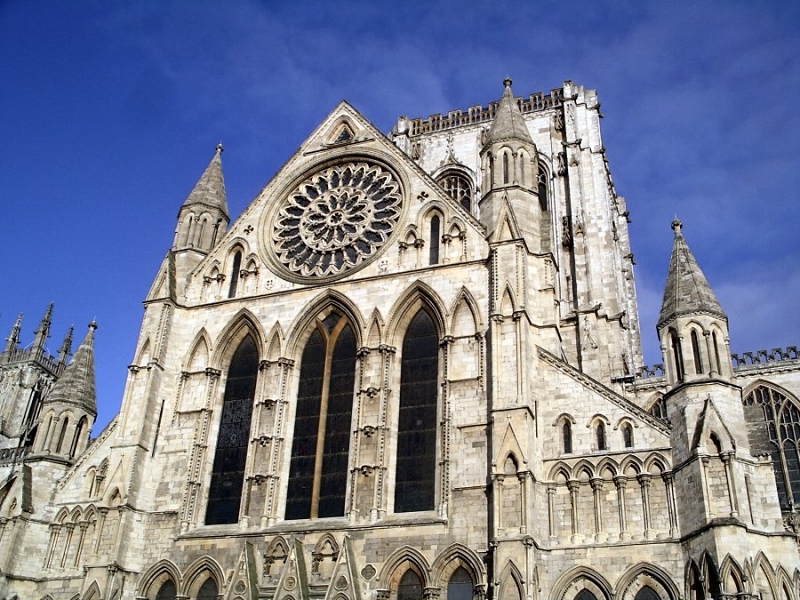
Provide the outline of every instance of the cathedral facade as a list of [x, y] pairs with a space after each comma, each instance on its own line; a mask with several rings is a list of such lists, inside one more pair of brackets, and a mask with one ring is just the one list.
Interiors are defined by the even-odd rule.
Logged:
[[672, 224], [673, 245], [657, 328], [664, 365], [643, 366], [626, 202], [615, 191], [601, 140], [597, 94], [570, 82], [549, 93], [516, 98], [507, 79], [499, 101], [422, 119], [401, 118], [386, 136], [346, 102], [336, 107], [234, 222], [229, 219], [219, 148], [179, 210], [175, 238], [146, 295], [142, 323], [119, 414], [90, 440], [95, 414], [93, 322], [73, 355], [71, 330], [56, 357], [44, 351], [53, 309], [49, 307], [29, 346], [20, 348], [22, 323], [16, 320], [0, 357], [0, 598], [24, 600], [120, 599], [423, 600], [798, 600], [800, 596], [800, 519], [800, 359], [795, 348], [730, 355], [727, 318], [689, 248], [680, 221]]

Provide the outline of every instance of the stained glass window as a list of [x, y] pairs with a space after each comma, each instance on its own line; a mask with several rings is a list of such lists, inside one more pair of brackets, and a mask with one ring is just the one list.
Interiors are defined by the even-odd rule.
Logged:
[[397, 600], [422, 600], [422, 595], [423, 589], [421, 581], [418, 575], [413, 571], [409, 569], [403, 575], [398, 585], [397, 594]]
[[404, 339], [401, 361], [401, 374], [395, 492], [395, 512], [405, 512], [434, 509], [435, 500], [436, 438], [437, 389], [438, 385], [438, 338], [436, 328], [430, 316], [424, 309], [420, 309], [410, 323]]
[[567, 454], [572, 453], [572, 443], [571, 424], [568, 420], [564, 420], [562, 427], [562, 432], [563, 452]]
[[259, 358], [257, 347], [253, 337], [247, 334], [234, 352], [228, 372], [210, 486], [206, 518], [206, 524], [234, 523], [238, 521], [249, 435], [252, 409], [255, 392]]
[[787, 512], [800, 504], [800, 410], [796, 402], [772, 387], [758, 386], [744, 400], [745, 417], [749, 422], [758, 424], [750, 444], [753, 454], [769, 453], [772, 461], [781, 509]]
[[467, 571], [462, 567], [458, 567], [453, 573], [448, 583], [447, 592], [447, 600], [473, 600], [473, 595], [474, 585], [472, 579]]
[[218, 590], [214, 580], [209, 577], [203, 584], [197, 593], [196, 600], [216, 600], [218, 596]]
[[430, 239], [429, 264], [433, 265], [438, 264], [439, 260], [440, 234], [440, 219], [438, 215], [432, 215], [430, 223]]
[[353, 396], [355, 381], [356, 340], [352, 329], [345, 319], [333, 312], [323, 323], [319, 323], [307, 342], [302, 356], [290, 469], [285, 518], [294, 519], [340, 516], [344, 515], [347, 480]]
[[659, 600], [659, 596], [652, 588], [648, 586], [643, 586], [637, 593], [634, 600]]
[[451, 171], [446, 173], [438, 181], [450, 197], [459, 203], [467, 211], [471, 210], [472, 189], [469, 180], [460, 173]]
[[155, 600], [175, 600], [177, 595], [176, 586], [172, 580], [166, 580], [161, 586], [158, 591], [156, 595]]

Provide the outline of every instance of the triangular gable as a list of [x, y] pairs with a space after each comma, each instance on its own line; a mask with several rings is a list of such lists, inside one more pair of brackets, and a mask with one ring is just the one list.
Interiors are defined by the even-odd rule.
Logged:
[[498, 451], [494, 458], [494, 462], [498, 469], [502, 469], [501, 460], [509, 454], [513, 454], [520, 463], [527, 465], [527, 459], [524, 454], [513, 427], [509, 423], [504, 433], [503, 438]]
[[302, 544], [299, 540], [295, 540], [291, 546], [286, 568], [283, 569], [273, 600], [309, 600], [309, 590], [308, 571], [305, 560]]
[[667, 425], [640, 407], [564, 361], [542, 348], [537, 346], [539, 358], [562, 373], [579, 383], [585, 388], [593, 392], [635, 417], [643, 421], [666, 436], [670, 435], [670, 430]]
[[507, 194], [504, 192], [498, 214], [497, 226], [492, 233], [489, 239], [490, 243], [496, 242], [516, 240], [522, 238], [513, 210], [508, 200]]
[[145, 300], [148, 301], [165, 298], [169, 298], [174, 299], [175, 281], [175, 274], [174, 255], [172, 251], [169, 251], [162, 262], [147, 294]]
[[[409, 181], [416, 178], [422, 181], [426, 190], [418, 199], [428, 202], [444, 203], [481, 238], [485, 238], [487, 232], [479, 220], [453, 199], [434, 181], [432, 177], [347, 102], [342, 101], [313, 131], [229, 228], [212, 252], [202, 259], [192, 272], [192, 279], [209, 269], [214, 261], [223, 262], [232, 239], [239, 237], [250, 239], [251, 228], [260, 228], [263, 224], [262, 215], [277, 198], [286, 191], [287, 182], [296, 181], [313, 166], [308, 159], [315, 159], [317, 154], [330, 153], [335, 156], [358, 152], [373, 156], [401, 168], [403, 172], [400, 178]], [[344, 126], [352, 133], [352, 137], [348, 134], [345, 139], [338, 140]], [[406, 199], [407, 205], [420, 206], [410, 194]], [[396, 231], [404, 229], [411, 221], [397, 223]]]
[[357, 572], [357, 565], [350, 537], [345, 535], [344, 542], [344, 551], [340, 551], [335, 567], [330, 580], [331, 583], [328, 588], [326, 593], [325, 600], [341, 600], [346, 597], [349, 600], [361, 600], [361, 589], [358, 584], [360, 577]]
[[726, 425], [723, 418], [709, 394], [705, 400], [703, 408], [698, 417], [690, 449], [695, 451], [701, 444], [703, 439], [707, 439], [712, 432], [720, 433], [725, 432], [726, 439], [720, 441], [725, 446], [725, 450], [735, 449], [736, 445], [735, 439]]

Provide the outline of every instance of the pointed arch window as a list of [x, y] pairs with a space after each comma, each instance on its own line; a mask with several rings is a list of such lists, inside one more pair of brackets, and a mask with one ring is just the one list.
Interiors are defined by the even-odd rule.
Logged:
[[422, 600], [423, 594], [423, 586], [420, 578], [413, 570], [409, 569], [403, 575], [398, 583], [397, 592], [397, 600]]
[[59, 453], [62, 451], [66, 433], [68, 428], [69, 422], [69, 417], [65, 417], [60, 432], [56, 448], [56, 452]]
[[286, 520], [340, 516], [345, 515], [345, 506], [353, 397], [355, 382], [356, 341], [352, 328], [346, 318], [333, 311], [324, 321], [318, 321], [306, 345], [302, 355], [285, 515]]
[[548, 185], [548, 179], [546, 170], [540, 165], [537, 177], [537, 192], [541, 210], [545, 211], [549, 210]]
[[233, 256], [231, 279], [229, 287], [228, 297], [231, 298], [235, 297], [237, 290], [238, 282], [240, 275], [242, 256], [242, 252], [238, 249]]
[[633, 448], [633, 429], [630, 424], [625, 423], [622, 427], [623, 442], [625, 448]]
[[588, 589], [585, 588], [578, 592], [575, 597], [575, 600], [597, 600], [597, 597]]
[[571, 454], [573, 450], [571, 424], [569, 420], [565, 419], [562, 425], [562, 436], [563, 452], [566, 454]]
[[447, 590], [447, 600], [472, 600], [473, 596], [474, 584], [468, 572], [463, 567], [459, 566], [453, 573], [448, 583]]
[[718, 373], [722, 375], [722, 364], [720, 360], [720, 356], [718, 343], [717, 336], [716, 332], [712, 332], [712, 341], [715, 357]]
[[800, 407], [795, 400], [774, 388], [766, 386], [758, 386], [745, 397], [744, 402], [745, 419], [752, 425], [756, 425], [761, 433], [751, 440], [753, 455], [769, 452], [772, 461], [781, 509], [789, 512], [800, 505]]
[[440, 236], [441, 221], [438, 215], [434, 214], [431, 218], [430, 223], [430, 239], [429, 262], [430, 265], [438, 264], [439, 260]]
[[675, 330], [670, 330], [669, 336], [673, 354], [673, 358], [675, 365], [675, 369], [676, 381], [681, 382], [684, 380], [684, 370], [682, 352], [681, 343], [678, 335]]
[[449, 171], [439, 178], [438, 182], [451, 198], [460, 204], [467, 211], [471, 210], [472, 187], [467, 178], [459, 172], [455, 171]]
[[692, 348], [693, 358], [695, 365], [695, 374], [702, 374], [704, 370], [700, 351], [700, 347], [697, 332], [696, 330], [692, 329], [690, 335]]
[[438, 374], [438, 339], [437, 330], [431, 317], [425, 309], [420, 309], [410, 322], [402, 345], [401, 369], [394, 510], [398, 513], [433, 509], [435, 501], [436, 441]]
[[240, 343], [234, 352], [228, 371], [209, 491], [205, 523], [210, 524], [236, 523], [238, 519], [243, 485], [253, 403], [255, 394], [259, 360], [259, 354], [254, 338], [248, 334]]
[[596, 434], [596, 438], [597, 450], [607, 450], [606, 434], [606, 430], [605, 425], [602, 421], [598, 421], [595, 432]]
[[509, 157], [507, 152], [504, 152], [502, 160], [503, 162], [503, 183], [506, 184], [510, 183], [509, 178]]
[[652, 588], [648, 586], [643, 586], [637, 593], [634, 600], [660, 600], [660, 596]]

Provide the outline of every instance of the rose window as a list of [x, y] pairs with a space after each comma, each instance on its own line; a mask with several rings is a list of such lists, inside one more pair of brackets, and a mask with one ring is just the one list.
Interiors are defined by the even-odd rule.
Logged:
[[272, 246], [280, 263], [292, 273], [304, 277], [333, 277], [358, 266], [374, 256], [387, 241], [401, 216], [402, 196], [398, 182], [390, 172], [378, 164], [365, 162], [351, 162], [327, 168], [311, 176], [299, 184], [282, 203], [274, 219]]

